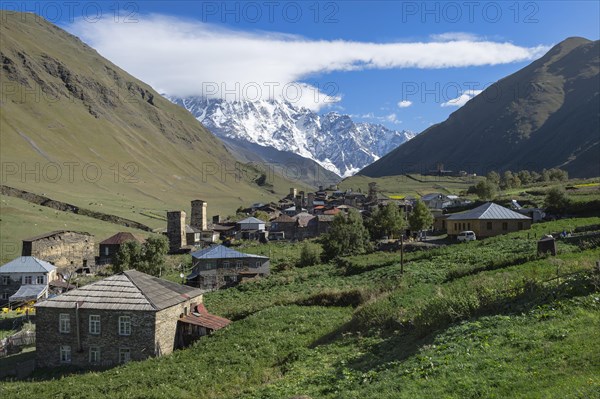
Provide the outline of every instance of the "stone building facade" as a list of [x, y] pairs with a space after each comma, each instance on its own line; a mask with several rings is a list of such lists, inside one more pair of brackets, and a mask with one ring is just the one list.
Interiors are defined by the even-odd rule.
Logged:
[[99, 366], [107, 367], [131, 361], [169, 354], [175, 349], [183, 346], [178, 322], [201, 302], [203, 291], [164, 280], [133, 270], [129, 270], [36, 304], [36, 367], [53, 367], [61, 365], [72, 365], [85, 368]]
[[56, 231], [22, 240], [22, 256], [32, 256], [50, 263], [57, 267], [59, 273], [70, 273], [80, 268], [90, 268], [94, 266], [96, 253], [95, 248], [94, 236], [85, 232], [79, 232], [62, 230]]

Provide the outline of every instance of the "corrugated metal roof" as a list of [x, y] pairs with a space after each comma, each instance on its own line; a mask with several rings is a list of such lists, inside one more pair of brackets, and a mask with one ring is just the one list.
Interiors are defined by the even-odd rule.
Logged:
[[215, 246], [209, 247], [192, 253], [192, 257], [198, 259], [213, 259], [236, 258], [249, 258], [268, 259], [268, 257], [258, 255], [242, 253], [222, 245], [217, 245]]
[[137, 241], [141, 243], [145, 240], [129, 232], [120, 232], [106, 239], [99, 243], [99, 245], [119, 245], [129, 241]]
[[242, 220], [236, 223], [241, 224], [255, 224], [259, 223], [261, 224], [265, 224], [265, 222], [257, 218], [253, 217], [249, 217], [247, 218]]
[[514, 219], [529, 220], [530, 218], [494, 203], [488, 202], [478, 207], [468, 211], [450, 215], [446, 220], [473, 220], [477, 219], [484, 220], [499, 220]]
[[29, 242], [53, 236], [58, 234], [67, 233], [67, 232], [90, 236], [94, 236], [89, 233], [85, 232], [81, 232], [68, 230], [58, 230], [32, 237], [21, 240], [24, 242]]
[[80, 288], [65, 293], [37, 304], [36, 307], [73, 308], [78, 301], [81, 309], [130, 310], [150, 311], [164, 309], [200, 295], [205, 291], [158, 278], [135, 270], [129, 270], [120, 274], [112, 276]]
[[56, 269], [53, 265], [48, 262], [39, 259], [35, 257], [29, 256], [21, 256], [7, 263], [0, 268], [0, 273], [46, 273]]
[[15, 294], [9, 297], [9, 302], [22, 301], [33, 299], [37, 299], [42, 296], [47, 289], [46, 285], [29, 284], [27, 285], [22, 285]]
[[225, 318], [218, 316], [210, 314], [206, 309], [202, 303], [196, 308], [196, 312], [185, 316], [179, 320], [179, 321], [207, 328], [213, 330], [217, 330], [227, 326], [232, 322]]

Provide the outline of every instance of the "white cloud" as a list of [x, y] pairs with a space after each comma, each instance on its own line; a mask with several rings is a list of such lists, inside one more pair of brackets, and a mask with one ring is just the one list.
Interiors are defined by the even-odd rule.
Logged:
[[445, 32], [447, 33], [435, 34], [430, 35], [430, 38], [435, 41], [443, 42], [452, 41], [479, 41], [484, 40], [479, 36], [471, 33], [463, 32]]
[[464, 105], [471, 99], [482, 92], [484, 90], [468, 90], [464, 92], [459, 96], [460, 97], [455, 98], [441, 104], [441, 107], [449, 107], [453, 106], [457, 107], [461, 107]]
[[418, 68], [426, 69], [492, 65], [531, 60], [541, 56], [548, 48], [544, 46], [522, 47], [506, 42], [459, 40], [447, 42], [378, 43], [337, 40], [313, 40], [293, 35], [262, 32], [246, 32], [222, 28], [216, 25], [158, 15], [139, 16], [138, 23], [116, 23], [109, 17], [94, 23], [78, 20], [69, 29], [106, 57], [135, 76], [150, 84], [158, 91], [174, 96], [204, 95], [209, 97], [234, 98], [291, 98], [314, 110], [340, 100], [335, 83], [320, 88], [300, 82], [316, 74], [367, 69]]
[[399, 102], [398, 101], [397, 106], [400, 108], [406, 108], [411, 106], [412, 104], [412, 102], [407, 100], [403, 100]]

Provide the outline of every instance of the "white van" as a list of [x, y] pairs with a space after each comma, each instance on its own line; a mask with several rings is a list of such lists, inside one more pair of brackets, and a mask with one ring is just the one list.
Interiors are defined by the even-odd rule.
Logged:
[[476, 240], [476, 236], [474, 232], [472, 231], [463, 231], [458, 234], [457, 239], [458, 241], [463, 242], [473, 241]]

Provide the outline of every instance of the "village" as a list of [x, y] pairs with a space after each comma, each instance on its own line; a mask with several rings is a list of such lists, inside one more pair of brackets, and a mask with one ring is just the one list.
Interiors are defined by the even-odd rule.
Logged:
[[[471, 232], [475, 240], [530, 228], [532, 222], [540, 220], [544, 213], [540, 209], [522, 208], [515, 202], [512, 210], [490, 202], [476, 206], [472, 201], [458, 196], [434, 193], [417, 198], [392, 199], [378, 192], [376, 183], [370, 183], [368, 193], [339, 190], [334, 186], [307, 193], [290, 188], [289, 194], [277, 203], [257, 204], [238, 209], [236, 216], [223, 219], [219, 216], [208, 217], [208, 202], [198, 199], [192, 199], [190, 219], [184, 210], [167, 211], [167, 228], [156, 231], [168, 241], [168, 255], [191, 257], [191, 270], [180, 270], [181, 283], [169, 281], [132, 269], [110, 275], [117, 253], [129, 242], [144, 243], [144, 236], [120, 231], [95, 245], [95, 237], [88, 233], [67, 230], [50, 232], [22, 239], [22, 255], [0, 267], [0, 301], [4, 312], [21, 312], [24, 318], [35, 320], [35, 338], [30, 331], [25, 340], [23, 334], [3, 339], [0, 354], [5, 356], [35, 342], [35, 368], [67, 365], [85, 368], [108, 367], [134, 360], [163, 355], [188, 346], [196, 340], [230, 324], [230, 320], [210, 313], [202, 303], [205, 292], [232, 287], [244, 281], [267, 277], [270, 273], [270, 256], [246, 253], [236, 250], [236, 244], [246, 242], [294, 242], [315, 239], [328, 233], [336, 217], [342, 218], [354, 211], [366, 220], [383, 207], [395, 207], [406, 220], [418, 203], [426, 207], [431, 223], [423, 231], [412, 231], [409, 226], [395, 237], [383, 237], [387, 250], [400, 250], [396, 243], [425, 242], [432, 237], [445, 236], [444, 244], [458, 244], [464, 231]], [[77, 276], [96, 276], [90, 284], [78, 286]]]

